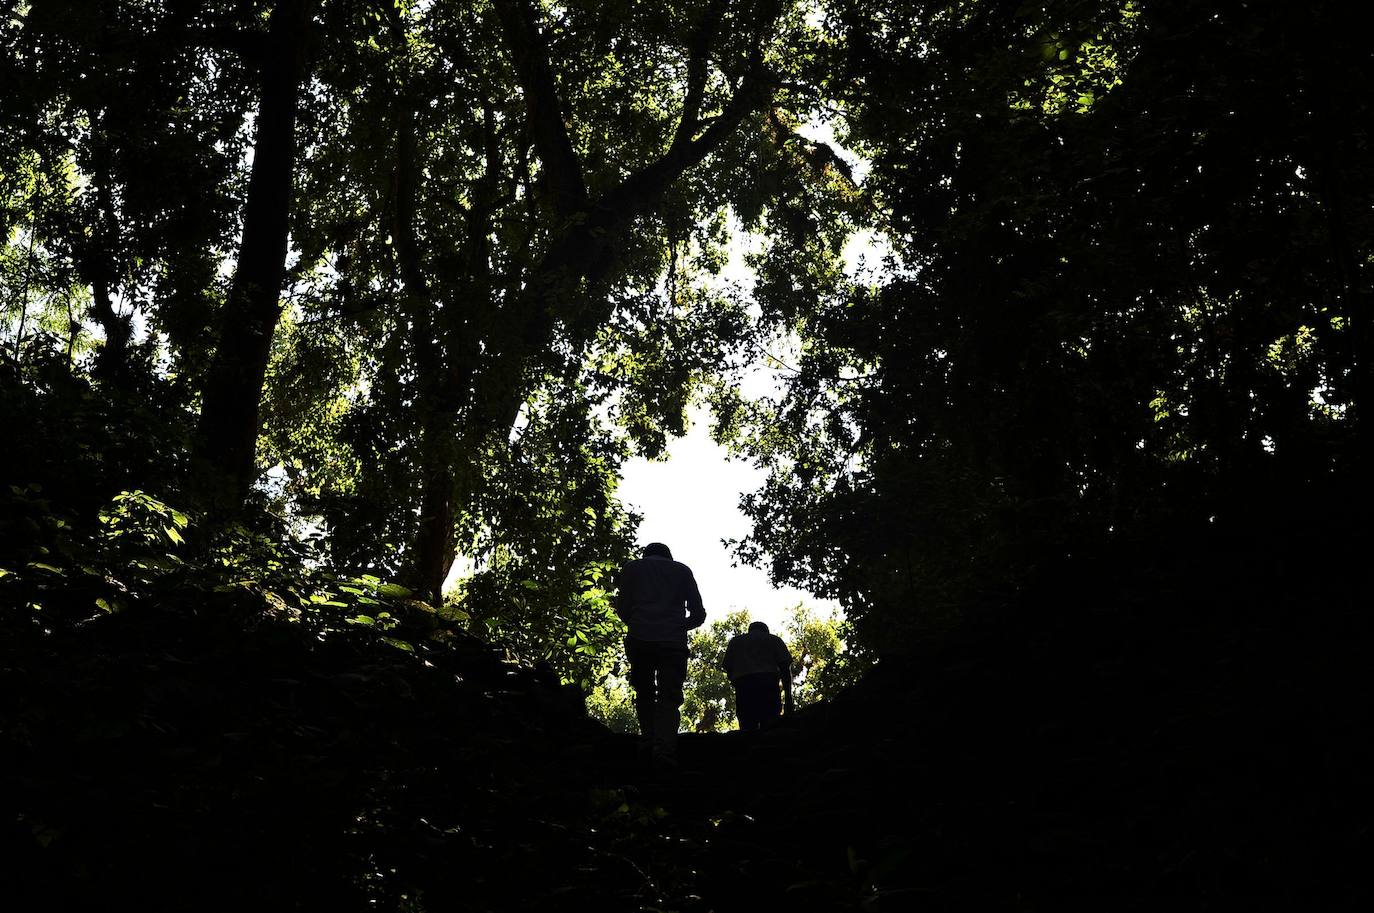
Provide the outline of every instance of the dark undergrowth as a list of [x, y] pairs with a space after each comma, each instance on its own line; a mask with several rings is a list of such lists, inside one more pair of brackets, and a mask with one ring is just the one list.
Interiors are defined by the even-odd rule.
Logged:
[[[1363, 909], [1371, 758], [1365, 743], [1369, 626], [1366, 582], [1357, 572], [1299, 577], [1309, 551], [1289, 562], [1258, 529], [1217, 532], [1074, 559], [1008, 612], [991, 613], [882, 661], [860, 684], [761, 733], [682, 737], [682, 771], [659, 776], [637, 768], [633, 739], [608, 733], [551, 674], [507, 666], [482, 643], [451, 631], [440, 639], [401, 624], [386, 636], [359, 624], [322, 630], [268, 615], [250, 619], [211, 598], [194, 605], [171, 595], [78, 625], [45, 629], [8, 607], [0, 667], [4, 825], [0, 893], [15, 910], [894, 910], [1227, 910], [1279, 903], [1304, 909]], [[1350, 572], [1357, 547], [1329, 557]]]

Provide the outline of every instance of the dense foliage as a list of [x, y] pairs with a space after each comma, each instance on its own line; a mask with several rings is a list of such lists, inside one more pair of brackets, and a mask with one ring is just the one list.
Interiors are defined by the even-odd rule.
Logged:
[[[0, 3], [0, 430], [0, 852], [0, 901], [62, 909], [772, 909], [1059, 909], [1079, 895], [1113, 909], [1234, 909], [1237, 898], [1290, 896], [1318, 908], [1361, 909], [1370, 753], [1362, 746], [1371, 595], [1363, 540], [1371, 499], [1374, 226], [1373, 59], [1345, 4], [1196, 0], [210, 0], [9, 0]], [[754, 524], [737, 555], [844, 608], [843, 623], [797, 613], [789, 630], [802, 709], [762, 734], [736, 734], [717, 655], [744, 618], [724, 618], [695, 636], [681, 780], [648, 782], [634, 762], [613, 573], [635, 550], [638, 519], [616, 494], [625, 461], [660, 455], [700, 403], [710, 404], [716, 437], [770, 473], [742, 505]]]
[[744, 550], [785, 579], [843, 600], [864, 642], [892, 649], [981, 606], [1006, 606], [1053, 579], [1071, 557], [1198, 533], [1209, 525], [1265, 525], [1280, 542], [1298, 526], [1332, 535], [1330, 510], [1368, 496], [1368, 396], [1371, 358], [1369, 261], [1374, 249], [1374, 176], [1367, 97], [1344, 89], [1367, 82], [1374, 68], [1335, 4], [1000, 2], [870, 3], [855, 0], [827, 6], [832, 42], [815, 64], [835, 96], [842, 138], [872, 163], [865, 185], [889, 244], [885, 270], [763, 307], [764, 321], [798, 336], [795, 372], [775, 404], [726, 403], [744, 417], [746, 449], [775, 467], [769, 486], [749, 500], [755, 529]]
[[[632, 453], [659, 455], [696, 389], [747, 348], [747, 301], [717, 277], [728, 259], [730, 211], [757, 224], [770, 199], [795, 190], [793, 127], [809, 119], [816, 92], [788, 75], [823, 37], [801, 8], [788, 3], [574, 4], [549, 10], [525, 0], [468, 5], [376, 2], [68, 3], [9, 4], [3, 22], [6, 95], [0, 111], [6, 395], [32, 432], [8, 459], [6, 481], [44, 484], [52, 453], [83, 461], [84, 474], [43, 491], [86, 523], [118, 491], [145, 491], [215, 526], [285, 522], [335, 572], [393, 579], [436, 606], [457, 559], [473, 574], [456, 594], [481, 630], [524, 660], [551, 659], [564, 676], [589, 684], [605, 673], [618, 631], [605, 597], [608, 571], [632, 554], [634, 520], [614, 498], [618, 467]], [[84, 407], [78, 428], [54, 420], [76, 396]]]

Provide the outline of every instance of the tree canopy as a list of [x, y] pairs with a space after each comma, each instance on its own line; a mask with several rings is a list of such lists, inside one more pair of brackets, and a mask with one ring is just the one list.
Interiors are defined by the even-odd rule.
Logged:
[[[115, 421], [122, 412], [148, 414], [159, 470], [105, 485], [100, 498], [143, 487], [213, 523], [242, 517], [248, 503], [270, 507], [314, 539], [333, 567], [394, 577], [435, 605], [456, 555], [482, 562], [467, 590], [487, 611], [548, 619], [557, 636], [606, 628], [603, 572], [627, 556], [634, 523], [613, 497], [618, 466], [630, 453], [660, 454], [667, 435], [682, 432], [686, 402], [749, 334], [745, 302], [715, 280], [727, 257], [729, 213], [764, 209], [759, 178], [788, 168], [791, 129], [811, 118], [815, 91], [792, 86], [788, 74], [824, 36], [799, 7], [780, 3], [614, 4], [271, 3], [211, 5], [135, 3], [16, 5], [6, 20], [7, 67], [17, 75], [5, 108], [6, 345], [15, 381], [36, 390], [42, 370], [62, 371]], [[41, 442], [8, 476], [41, 484]]]
[[[0, 6], [0, 681], [15, 697], [0, 712], [10, 884], [33, 872], [47, 906], [101, 906], [138, 886], [150, 833], [170, 885], [223, 884], [206, 909], [266, 907], [301, 889], [301, 909], [582, 909], [613, 883], [613, 910], [768, 908], [761, 884], [810, 909], [907, 909], [910, 903], [1050, 909], [1081, 873], [1128, 908], [1225, 907], [1241, 886], [1277, 896], [1276, 858], [1308, 889], [1368, 835], [1348, 799], [1369, 758], [1348, 746], [1370, 637], [1362, 539], [1371, 499], [1374, 226], [1373, 59], [1346, 3], [1174, 0], [9, 0]], [[615, 689], [625, 628], [612, 609], [616, 570], [635, 553], [639, 518], [617, 493], [626, 460], [659, 457], [704, 405], [716, 439], [768, 474], [741, 502], [752, 529], [733, 545], [738, 558], [843, 607], [843, 620], [792, 619], [802, 711], [764, 733], [727, 735], [731, 698], [715, 659], [740, 615], [697, 634], [688, 713], [697, 768], [731, 784], [722, 800], [692, 781], [654, 796], [630, 780], [623, 732], [630, 716]], [[261, 879], [214, 868], [247, 848]], [[760, 757], [784, 771], [786, 797], [756, 776]], [[541, 847], [567, 854], [567, 871], [531, 866]], [[1016, 875], [995, 894], [983, 866]], [[1293, 799], [1268, 804], [1278, 782], [1296, 783]]]
[[[861, 649], [897, 649], [915, 629], [980, 604], [1005, 603], [1058, 561], [1092, 544], [1138, 536], [1338, 500], [1369, 452], [1358, 407], [1369, 382], [1370, 177], [1366, 102], [1342, 90], [1369, 75], [1334, 6], [1258, 10], [1242, 3], [782, 3], [286, 2], [206, 4], [43, 2], [11, 4], [4, 24], [3, 255], [7, 409], [41, 428], [8, 453], [7, 478], [72, 504], [79, 525], [121, 491], [145, 490], [212, 525], [270, 507], [340, 572], [382, 574], [437, 606], [455, 557], [476, 562], [465, 611], [537, 656], [558, 642], [564, 670], [594, 681], [616, 636], [605, 598], [610, 571], [631, 552], [635, 519], [615, 498], [618, 468], [630, 454], [659, 455], [694, 397], [711, 401], [720, 438], [773, 472], [745, 506], [755, 525], [739, 554], [848, 608]], [[740, 374], [766, 357], [785, 377], [776, 399], [740, 396]], [[751, 287], [721, 279], [731, 257], [748, 262]], [[846, 268], [845, 249], [872, 238], [865, 270]], [[68, 429], [48, 417], [81, 403]]]
[[1257, 520], [1280, 532], [1299, 516], [1326, 518], [1332, 505], [1365, 497], [1367, 443], [1359, 410], [1369, 384], [1370, 118], [1363, 97], [1342, 90], [1369, 77], [1370, 60], [1348, 43], [1336, 6], [1272, 7], [1241, 3], [852, 3], [830, 6], [831, 52], [823, 58], [844, 141], [872, 164], [863, 186], [891, 248], [883, 268], [764, 315], [799, 335], [795, 372], [776, 403], [734, 404], [744, 415], [746, 450], [775, 468], [766, 488], [748, 499], [754, 528], [744, 554], [769, 562], [775, 576], [841, 599], [871, 643], [892, 646], [977, 604], [1006, 604], [1075, 555], [1219, 524], [1240, 529]]

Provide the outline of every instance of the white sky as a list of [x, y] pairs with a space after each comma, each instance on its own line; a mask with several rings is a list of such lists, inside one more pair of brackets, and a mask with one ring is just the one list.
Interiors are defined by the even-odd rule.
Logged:
[[732, 564], [732, 558], [721, 540], [746, 536], [751, 526], [737, 506], [742, 493], [759, 488], [766, 473], [742, 461], [728, 461], [726, 450], [710, 439], [705, 410], [695, 409], [688, 434], [669, 443], [667, 460], [655, 463], [639, 457], [626, 463], [618, 493], [621, 500], [644, 514], [639, 530], [639, 544], [659, 541], [669, 545], [674, 557], [692, 568], [701, 591], [709, 623], [738, 608], [748, 609], [752, 620], [762, 620], [775, 632], [781, 632], [789, 608], [802, 601], [822, 615], [838, 610], [838, 605], [797, 589], [773, 587], [764, 571]]
[[[775, 632], [781, 632], [789, 609], [802, 601], [820, 615], [841, 614], [837, 603], [794, 588], [773, 586], [763, 570], [737, 565], [722, 540], [747, 536], [751, 526], [738, 507], [741, 494], [761, 488], [767, 474], [745, 462], [729, 460], [726, 450], [710, 439], [707, 411], [700, 405], [691, 409], [689, 433], [669, 443], [666, 460], [653, 462], [638, 457], [625, 463], [617, 496], [644, 516], [638, 531], [639, 546], [655, 541], [667, 543], [675, 558], [693, 568], [710, 622], [736, 609], [748, 609], [752, 620], [762, 620]], [[887, 247], [871, 230], [861, 230], [850, 238], [843, 253], [847, 272], [852, 276], [881, 263]], [[732, 222], [733, 245], [720, 281], [749, 290], [755, 278], [742, 255], [758, 241]], [[806, 124], [799, 132], [811, 140], [829, 143], [848, 164], [861, 184], [869, 164], [839, 145], [829, 124]], [[743, 379], [742, 392], [748, 399], [776, 393], [779, 385], [778, 371], [760, 363]]]

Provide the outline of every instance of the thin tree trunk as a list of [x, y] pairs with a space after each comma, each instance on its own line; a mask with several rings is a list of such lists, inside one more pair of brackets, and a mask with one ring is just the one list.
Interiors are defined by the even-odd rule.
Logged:
[[308, 26], [314, 6], [313, 0], [278, 0], [271, 15], [267, 55], [262, 65], [260, 102], [257, 114], [254, 158], [247, 197], [237, 266], [219, 330], [218, 345], [202, 387], [202, 404], [195, 454], [201, 492], [215, 508], [231, 512], [241, 505], [255, 480], [256, 442], [259, 430], [259, 407], [273, 334], [281, 315], [280, 295], [284, 283], [295, 158], [295, 129], [299, 91], [304, 78]]
[[1360, 254], [1351, 238], [1346, 174], [1347, 146], [1352, 145], [1351, 123], [1334, 105], [1347, 83], [1348, 74], [1336, 71], [1334, 59], [1326, 59], [1318, 69], [1315, 83], [1306, 90], [1313, 113], [1313, 157], [1321, 203], [1326, 220], [1333, 265], [1336, 273], [1337, 305], [1345, 321], [1343, 354], [1349, 363], [1350, 375], [1348, 393], [1352, 408], [1355, 458], [1352, 476], [1357, 480], [1360, 498], [1367, 502], [1374, 494], [1370, 474], [1374, 460], [1374, 314], [1370, 314], [1370, 299], [1362, 273]]
[[29, 233], [25, 272], [20, 295], [20, 301], [21, 311], [15, 339], [13, 357], [16, 363], [21, 362], [23, 338], [28, 316], [29, 292], [31, 284], [36, 241], [36, 227], [31, 223]]
[[[416, 350], [418, 410], [422, 416], [420, 522], [410, 549], [413, 582], [426, 599], [437, 605], [442, 601], [442, 586], [455, 559], [454, 526], [465, 501], [474, 492], [480, 473], [479, 459], [491, 431], [504, 426], [486, 417], [486, 411], [499, 396], [484, 397], [474, 392], [480, 353], [453, 302], [443, 307], [433, 300], [422, 270], [417, 233], [416, 183], [420, 170], [416, 160], [414, 106], [404, 107], [398, 134], [397, 223], [393, 232], [408, 308], [413, 316], [412, 342]], [[495, 145], [494, 111], [484, 102], [483, 134], [487, 161], [486, 172], [473, 192], [464, 245], [467, 284], [464, 300], [490, 304], [493, 295], [489, 240], [496, 203], [501, 162]]]

